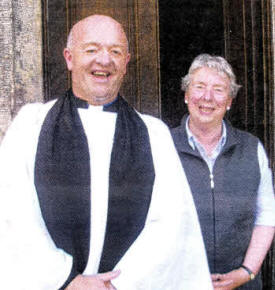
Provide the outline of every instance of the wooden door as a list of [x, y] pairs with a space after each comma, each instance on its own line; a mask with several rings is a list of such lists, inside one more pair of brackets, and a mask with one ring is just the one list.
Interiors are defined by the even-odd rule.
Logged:
[[[237, 97], [234, 101], [228, 117], [235, 127], [248, 131], [260, 138], [266, 148], [273, 171], [275, 167], [274, 158], [274, 120], [273, 69], [271, 23], [271, 0], [225, 0], [221, 1], [211, 0], [198, 0], [194, 1], [186, 0], [159, 0], [160, 38], [161, 93], [162, 109], [162, 118], [171, 127], [178, 126], [182, 116], [187, 110], [184, 100], [184, 95], [180, 89], [181, 78], [185, 75], [194, 57], [201, 53], [206, 53], [224, 56], [232, 65], [237, 77], [238, 83], [242, 85]], [[273, 246], [265, 260], [262, 273], [265, 290], [272, 290], [275, 284], [275, 252]]]
[[66, 44], [67, 34], [74, 23], [87, 16], [93, 14], [105, 14], [113, 17], [123, 25], [129, 40], [131, 57], [127, 74], [120, 92], [133, 105], [140, 111], [146, 113], [158, 116], [160, 115], [160, 97], [159, 70], [158, 31], [158, 2], [154, 0], [71, 0], [64, 1], [51, 0], [43, 1], [44, 47], [44, 87], [46, 100], [52, 99], [56, 95], [62, 94], [70, 85], [70, 76], [67, 70], [63, 59], [62, 52]]
[[[275, 168], [274, 157], [274, 127], [273, 114], [274, 110], [273, 87], [272, 47], [271, 24], [271, 0], [198, 0], [194, 1], [186, 0], [77, 0], [43, 0], [43, 40], [44, 82], [45, 100], [51, 99], [56, 95], [62, 94], [70, 85], [70, 76], [66, 68], [62, 53], [69, 30], [74, 23], [80, 19], [91, 14], [97, 13], [110, 15], [122, 23], [128, 36], [132, 58], [128, 68], [128, 72], [121, 90], [126, 99], [140, 111], [161, 117], [170, 126], [176, 125], [185, 109], [183, 102], [183, 96], [179, 89], [180, 79], [186, 72], [193, 58], [198, 54], [203, 52], [224, 55], [232, 65], [236, 73], [238, 81], [243, 86], [235, 100], [229, 117], [234, 126], [244, 129], [258, 136], [263, 142], [268, 152], [273, 170]], [[263, 271], [264, 290], [270, 290], [275, 284], [274, 269], [275, 255], [272, 249], [264, 262]], [[160, 81], [160, 68], [162, 77]]]
[[[233, 106], [230, 116], [232, 123], [237, 126], [252, 133], [260, 138], [264, 145], [268, 153], [273, 173], [275, 168], [274, 151], [274, 92], [273, 88], [274, 74], [272, 51], [273, 45], [272, 43], [271, 0], [224, 0], [225, 55], [234, 68], [236, 72], [239, 82], [242, 87]], [[272, 248], [265, 260], [262, 273], [264, 285], [264, 289], [269, 290], [274, 289], [275, 283], [275, 262], [274, 243]]]

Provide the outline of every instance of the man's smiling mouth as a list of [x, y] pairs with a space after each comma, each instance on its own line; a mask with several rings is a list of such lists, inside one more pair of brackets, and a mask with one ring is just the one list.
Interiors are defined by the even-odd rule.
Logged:
[[109, 77], [111, 74], [109, 72], [101, 71], [93, 71], [92, 74], [93, 75], [97, 77]]

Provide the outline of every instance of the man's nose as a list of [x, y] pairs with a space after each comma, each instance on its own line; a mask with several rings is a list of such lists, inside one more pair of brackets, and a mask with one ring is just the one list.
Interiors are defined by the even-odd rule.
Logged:
[[102, 50], [97, 54], [96, 61], [96, 62], [102, 65], [108, 65], [111, 61], [111, 57], [108, 51], [106, 50]]

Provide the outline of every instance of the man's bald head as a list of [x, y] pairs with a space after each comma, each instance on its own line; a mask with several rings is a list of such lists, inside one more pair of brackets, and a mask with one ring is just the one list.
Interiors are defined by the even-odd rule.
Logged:
[[121, 24], [111, 17], [109, 16], [103, 15], [99, 15], [95, 14], [87, 17], [77, 22], [71, 29], [68, 36], [67, 41], [67, 48], [72, 49], [75, 44], [77, 41], [78, 36], [81, 35], [82, 31], [85, 30], [85, 27], [89, 27], [91, 25], [102, 25], [100, 24], [108, 25], [108, 24], [116, 26], [119, 31], [120, 31], [123, 38], [127, 46], [127, 52], [128, 50], [128, 41], [124, 30]]
[[72, 87], [74, 94], [78, 97], [87, 101], [93, 105], [103, 105], [113, 101], [117, 96], [118, 92], [123, 80], [130, 57], [128, 50], [128, 42], [124, 31], [121, 24], [109, 16], [101, 15], [93, 15], [83, 19], [74, 25], [70, 33], [68, 40], [68, 47], [63, 50], [64, 57], [66, 61], [68, 70], [72, 72]]

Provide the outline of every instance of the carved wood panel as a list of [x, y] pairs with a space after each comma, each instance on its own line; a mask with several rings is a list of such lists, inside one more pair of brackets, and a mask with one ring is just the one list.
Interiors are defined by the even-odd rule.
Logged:
[[271, 16], [270, 1], [252, 0], [232, 0], [234, 1], [224, 0], [225, 48], [225, 53], [226, 57], [233, 66], [239, 82], [242, 86], [234, 105], [230, 116], [233, 122], [236, 126], [251, 132], [260, 138], [271, 153], [270, 147], [273, 142], [272, 130], [272, 110], [273, 104], [272, 91], [273, 73], [272, 75], [271, 34]]

